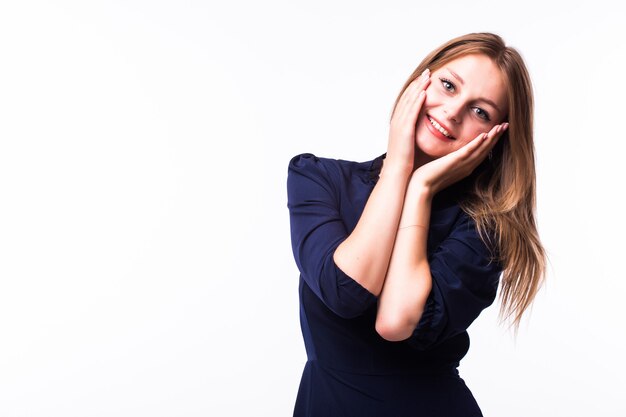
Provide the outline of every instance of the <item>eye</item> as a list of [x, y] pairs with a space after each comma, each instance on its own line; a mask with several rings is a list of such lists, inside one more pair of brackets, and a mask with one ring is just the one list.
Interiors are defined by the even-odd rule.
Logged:
[[[454, 92], [456, 88], [453, 82], [452, 82], [448, 79], [441, 77], [439, 78], [444, 88], [449, 92]], [[490, 121], [491, 119], [488, 113], [484, 110], [482, 108], [476, 107], [476, 111], [475, 112], [478, 116], [479, 117], [485, 121]]]
[[486, 121], [490, 121], [491, 120], [488, 113], [482, 109], [477, 107], [475, 112], [478, 116]]
[[442, 84], [447, 91], [453, 92], [455, 89], [455, 87], [453, 83], [449, 80], [445, 78], [440, 78], [440, 80]]

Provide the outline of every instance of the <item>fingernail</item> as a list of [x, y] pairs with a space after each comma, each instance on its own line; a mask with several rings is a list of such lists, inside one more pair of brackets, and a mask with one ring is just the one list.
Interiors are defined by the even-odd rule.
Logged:
[[426, 69], [425, 69], [421, 75], [421, 77], [425, 80], [429, 78], [429, 74], [430, 72], [428, 68]]

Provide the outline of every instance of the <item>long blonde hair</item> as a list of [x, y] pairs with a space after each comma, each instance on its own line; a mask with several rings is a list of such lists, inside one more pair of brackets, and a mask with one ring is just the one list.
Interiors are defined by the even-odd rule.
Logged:
[[409, 84], [427, 68], [433, 71], [453, 60], [468, 54], [480, 54], [488, 56], [500, 69], [507, 87], [509, 111], [508, 117], [509, 127], [492, 151], [490, 158], [485, 160], [468, 179], [472, 184], [469, 197], [461, 202], [461, 208], [474, 219], [481, 237], [489, 246], [496, 249], [498, 260], [503, 264], [503, 273], [500, 285], [500, 316], [503, 321], [510, 321], [517, 330], [523, 314], [531, 304], [545, 278], [546, 256], [537, 231], [535, 216], [536, 193], [535, 166], [533, 135], [533, 92], [529, 75], [521, 55], [513, 48], [507, 47], [500, 36], [490, 33], [472, 33], [452, 39], [430, 53], [419, 65], [407, 80], [394, 104], [395, 108], [402, 94]]

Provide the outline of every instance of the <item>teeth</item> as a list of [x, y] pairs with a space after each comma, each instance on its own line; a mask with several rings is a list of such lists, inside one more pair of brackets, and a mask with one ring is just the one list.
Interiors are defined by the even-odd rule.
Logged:
[[438, 123], [433, 119], [429, 117], [428, 118], [432, 125], [444, 135], [451, 138], [452, 136]]

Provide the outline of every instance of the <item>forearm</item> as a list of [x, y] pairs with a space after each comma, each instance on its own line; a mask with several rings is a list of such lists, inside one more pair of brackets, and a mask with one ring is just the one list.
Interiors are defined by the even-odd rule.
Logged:
[[392, 253], [396, 232], [401, 215], [406, 191], [411, 172], [385, 163], [378, 181], [370, 195], [360, 218], [354, 230], [337, 248], [334, 254], [334, 260], [339, 268], [373, 294], [378, 296], [381, 291]]
[[427, 256], [427, 243], [432, 197], [428, 191], [421, 187], [411, 188], [407, 191], [399, 227], [397, 232], [388, 270], [380, 297], [376, 323], [376, 329], [381, 336], [388, 340], [395, 341], [403, 340], [409, 337], [420, 320], [426, 301], [432, 287], [432, 281]]

